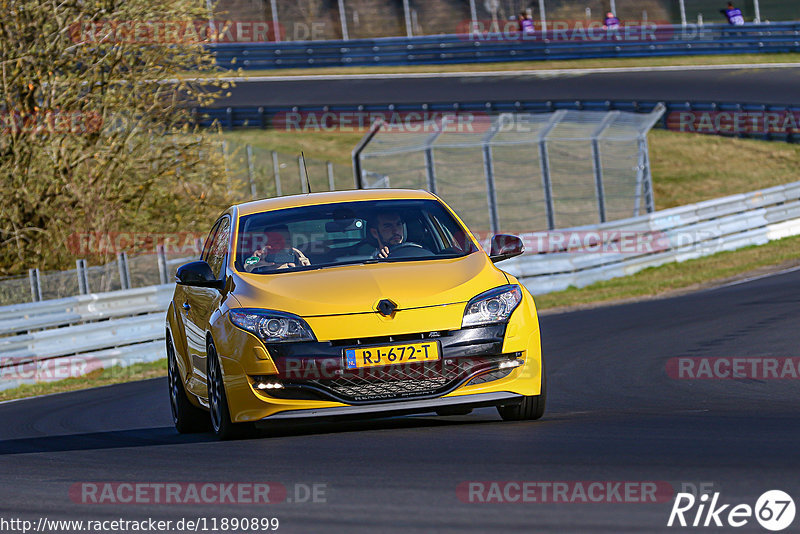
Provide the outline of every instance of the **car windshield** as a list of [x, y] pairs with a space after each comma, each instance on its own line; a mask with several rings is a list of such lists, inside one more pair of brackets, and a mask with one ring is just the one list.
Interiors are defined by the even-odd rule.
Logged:
[[464, 229], [440, 202], [433, 200], [378, 200], [307, 206], [252, 214], [240, 218], [235, 264], [236, 270], [258, 274], [277, 273], [360, 263], [410, 261], [459, 257], [479, 251]]

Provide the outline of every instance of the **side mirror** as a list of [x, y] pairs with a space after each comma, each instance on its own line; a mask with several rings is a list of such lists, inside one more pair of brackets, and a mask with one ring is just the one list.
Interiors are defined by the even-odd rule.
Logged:
[[524, 245], [522, 241], [517, 235], [497, 234], [492, 237], [491, 242], [490, 258], [492, 262], [496, 262], [520, 255], [524, 253]]
[[204, 261], [195, 261], [183, 265], [179, 267], [176, 273], [176, 283], [180, 285], [214, 288], [221, 290], [224, 288], [224, 281], [216, 279], [209, 265]]

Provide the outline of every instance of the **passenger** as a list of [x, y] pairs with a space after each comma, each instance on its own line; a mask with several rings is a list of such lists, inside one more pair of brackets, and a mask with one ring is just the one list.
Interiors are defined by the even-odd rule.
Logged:
[[312, 265], [310, 261], [299, 249], [291, 247], [291, 235], [286, 224], [266, 228], [264, 234], [266, 245], [254, 251], [252, 255], [245, 260], [244, 267], [247, 272], [251, 272], [257, 269], [262, 270], [273, 270]]

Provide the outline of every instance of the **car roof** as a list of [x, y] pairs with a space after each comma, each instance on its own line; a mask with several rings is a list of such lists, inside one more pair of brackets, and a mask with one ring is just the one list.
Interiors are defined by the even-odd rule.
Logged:
[[423, 190], [397, 189], [382, 189], [367, 189], [313, 193], [278, 197], [248, 202], [234, 206], [238, 212], [239, 216], [262, 212], [295, 207], [357, 201], [396, 199], [435, 199], [435, 195]]

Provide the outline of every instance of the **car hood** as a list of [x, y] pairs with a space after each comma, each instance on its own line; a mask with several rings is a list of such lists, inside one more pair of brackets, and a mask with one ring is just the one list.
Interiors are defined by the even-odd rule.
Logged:
[[477, 252], [462, 258], [350, 265], [313, 270], [260, 275], [243, 273], [236, 274], [234, 294], [242, 307], [275, 309], [306, 317], [340, 315], [375, 312], [379, 300], [386, 299], [394, 301], [398, 311], [465, 302], [481, 292], [508, 283], [504, 274], [494, 266], [484, 253]]

